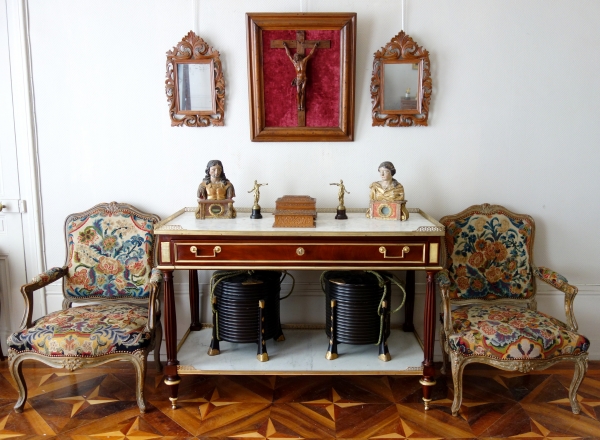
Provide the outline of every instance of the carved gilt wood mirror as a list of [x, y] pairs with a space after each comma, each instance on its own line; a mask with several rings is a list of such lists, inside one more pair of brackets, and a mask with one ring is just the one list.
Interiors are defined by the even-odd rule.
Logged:
[[224, 125], [224, 110], [225, 88], [219, 53], [211, 47], [201, 38], [191, 31], [173, 49], [167, 52], [165, 91], [167, 98], [172, 126], [188, 126], [193, 127], [220, 126]]
[[395, 126], [393, 127], [427, 125], [429, 106], [432, 89], [429, 54], [427, 50], [415, 43], [413, 39], [402, 31], [397, 35], [384, 47], [374, 54], [373, 69], [371, 84], [371, 94], [373, 126]]

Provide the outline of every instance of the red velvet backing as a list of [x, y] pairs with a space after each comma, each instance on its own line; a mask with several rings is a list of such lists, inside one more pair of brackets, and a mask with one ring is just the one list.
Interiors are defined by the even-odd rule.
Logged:
[[[305, 40], [331, 40], [331, 48], [327, 49], [317, 48], [317, 52], [308, 62], [305, 104], [306, 112], [306, 127], [339, 127], [340, 89], [340, 31], [310, 30], [305, 32]], [[291, 85], [296, 75], [294, 66], [287, 56], [284, 49], [271, 49], [271, 40], [296, 40], [295, 30], [277, 31], [262, 30], [263, 44], [263, 70], [265, 123], [266, 127], [296, 127], [297, 123], [296, 87]], [[312, 48], [305, 48], [305, 55], [309, 54]], [[295, 53], [295, 49], [290, 49], [291, 56]]]

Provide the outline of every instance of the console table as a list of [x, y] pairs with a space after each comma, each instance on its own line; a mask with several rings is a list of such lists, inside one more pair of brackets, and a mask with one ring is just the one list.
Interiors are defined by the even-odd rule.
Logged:
[[[172, 408], [176, 407], [180, 375], [187, 374], [413, 374], [421, 376], [425, 410], [430, 400], [431, 386], [435, 384], [433, 358], [435, 334], [435, 295], [434, 274], [442, 268], [442, 242], [445, 227], [419, 209], [409, 209], [410, 216], [408, 221], [373, 220], [365, 217], [366, 209], [347, 209], [348, 220], [335, 220], [335, 209], [318, 209], [315, 228], [274, 228], [270, 210], [263, 209], [263, 219], [250, 219], [250, 209], [239, 209], [235, 219], [195, 218], [195, 208], [183, 208], [156, 225], [155, 232], [158, 266], [164, 274], [164, 315], [167, 362], [165, 369], [165, 384], [169, 385]], [[373, 354], [373, 363], [360, 355], [364, 346], [343, 345], [338, 360], [324, 360], [328, 339], [323, 330], [318, 333], [324, 344], [316, 356], [313, 352], [315, 331], [299, 330], [298, 338], [286, 329], [286, 342], [277, 342], [275, 350], [269, 349], [271, 361], [259, 363], [253, 355], [248, 356], [249, 366], [240, 361], [236, 353], [251, 344], [237, 344], [227, 357], [223, 354], [209, 358], [206, 353], [211, 334], [205, 330], [205, 346], [197, 336], [203, 332], [199, 317], [199, 296], [196, 270], [215, 270], [219, 269], [298, 270], [387, 270], [426, 271], [426, 294], [424, 312], [423, 360], [420, 366], [408, 368], [402, 363], [403, 358], [414, 351], [410, 346], [416, 339], [409, 333], [389, 336], [392, 361], [383, 363]], [[189, 270], [191, 322], [188, 333], [178, 348], [173, 280], [173, 270]], [[412, 331], [412, 310], [414, 298], [414, 276], [407, 284], [407, 316], [403, 331]], [[180, 359], [185, 359], [185, 365], [180, 365]], [[392, 343], [400, 344], [392, 350]]]

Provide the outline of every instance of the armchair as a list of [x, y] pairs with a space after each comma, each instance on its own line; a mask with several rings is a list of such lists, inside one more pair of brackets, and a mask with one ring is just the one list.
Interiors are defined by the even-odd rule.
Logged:
[[[142, 413], [146, 410], [143, 394], [147, 355], [153, 348], [157, 369], [161, 369], [159, 351], [162, 334], [159, 297], [162, 275], [159, 270], [153, 269], [154, 225], [160, 220], [158, 216], [144, 213], [130, 205], [113, 202], [100, 204], [84, 212], [70, 215], [65, 222], [65, 234], [67, 249], [65, 266], [52, 268], [20, 287], [25, 303], [25, 311], [20, 328], [8, 338], [9, 369], [19, 391], [19, 397], [14, 409], [21, 413], [28, 394], [22, 370], [22, 361], [33, 359], [56, 368], [65, 368], [71, 371], [80, 368], [97, 366], [112, 361], [131, 361], [136, 368], [136, 402]], [[61, 278], [63, 282], [63, 309], [32, 321], [33, 292]]]
[[[457, 214], [443, 217], [440, 221], [445, 227], [446, 267], [435, 276], [442, 296], [442, 316], [441, 341], [444, 364], [441, 373], [445, 373], [449, 355], [454, 387], [454, 398], [451, 410], [456, 417], [462, 401], [462, 377], [465, 366], [472, 363], [483, 363], [508, 371], [528, 372], [547, 368], [561, 361], [573, 362], [576, 370], [568, 393], [573, 413], [577, 414], [581, 411], [577, 398], [577, 391], [587, 370], [589, 339], [577, 333], [577, 325], [573, 311], [573, 302], [578, 290], [561, 275], [545, 267], [537, 267], [533, 264], [534, 220], [530, 216], [513, 213], [502, 206], [484, 204], [472, 206]], [[565, 295], [566, 324], [546, 314], [536, 311], [536, 278], [562, 291]]]

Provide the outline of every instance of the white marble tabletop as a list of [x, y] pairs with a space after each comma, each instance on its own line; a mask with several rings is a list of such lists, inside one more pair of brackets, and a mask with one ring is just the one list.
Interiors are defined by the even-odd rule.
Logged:
[[412, 208], [408, 221], [370, 219], [365, 216], [366, 209], [362, 210], [355, 209], [347, 213], [348, 220], [335, 220], [335, 210], [326, 210], [331, 212], [322, 212], [318, 210], [315, 228], [278, 228], [273, 227], [274, 218], [272, 212], [262, 211], [263, 219], [250, 219], [250, 210], [244, 209], [238, 210], [237, 217], [232, 219], [207, 218], [203, 220], [195, 219], [195, 208], [184, 208], [161, 222], [155, 229], [155, 234], [184, 235], [193, 235], [197, 234], [208, 235], [292, 235], [301, 236], [338, 235], [358, 236], [403, 235], [412, 236], [425, 235], [442, 236], [445, 228], [437, 221], [418, 209]]

